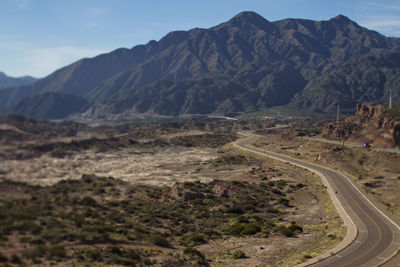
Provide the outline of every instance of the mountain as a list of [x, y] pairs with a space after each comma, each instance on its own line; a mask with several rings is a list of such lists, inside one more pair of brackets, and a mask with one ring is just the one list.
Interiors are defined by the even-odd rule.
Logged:
[[26, 116], [38, 119], [61, 119], [66, 117], [74, 113], [83, 111], [83, 108], [89, 103], [86, 99], [82, 97], [73, 95], [68, 95], [57, 93], [53, 93], [47, 92], [42, 94], [41, 94], [30, 97], [25, 98], [13, 106], [0, 111], [0, 115], [7, 115], [9, 114]]
[[[127, 117], [143, 113], [177, 116], [181, 114], [243, 112], [260, 110], [279, 105], [287, 105], [298, 108], [309, 108], [323, 112], [331, 112], [335, 103], [342, 103], [341, 98], [345, 96], [346, 105], [354, 104], [361, 97], [351, 93], [354, 89], [335, 88], [335, 93], [324, 92], [322, 80], [334, 79], [334, 74], [345, 70], [345, 65], [367, 64], [368, 55], [379, 57], [387, 52], [400, 52], [400, 38], [389, 38], [360, 26], [346, 17], [341, 15], [326, 21], [316, 21], [301, 19], [287, 19], [274, 22], [270, 22], [254, 12], [242, 12], [228, 21], [208, 29], [197, 28], [187, 31], [171, 32], [159, 41], [151, 41], [144, 45], [135, 46], [131, 49], [120, 49], [92, 58], [83, 59], [61, 69], [32, 85], [0, 90], [0, 107], [13, 105], [24, 98], [46, 92], [54, 92], [85, 97], [91, 103], [82, 115], [90, 117], [101, 117], [121, 114]], [[382, 100], [381, 93], [372, 91], [387, 90], [388, 86], [376, 88], [364, 86], [370, 92], [362, 99], [368, 101]], [[364, 74], [359, 77], [368, 77], [371, 64], [360, 68]], [[381, 73], [380, 79], [393, 79], [385, 76], [393, 74], [388, 70]]]
[[25, 85], [29, 85], [35, 82], [37, 79], [30, 76], [26, 76], [15, 78], [8, 76], [3, 72], [0, 72], [0, 89], [4, 89], [4, 88], [20, 86]]

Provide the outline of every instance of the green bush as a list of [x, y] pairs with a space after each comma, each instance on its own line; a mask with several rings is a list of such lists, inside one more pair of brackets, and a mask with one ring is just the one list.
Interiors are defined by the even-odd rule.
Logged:
[[54, 246], [56, 247], [51, 247], [49, 250], [49, 255], [50, 257], [61, 258], [65, 258], [66, 256], [66, 251], [64, 247], [62, 246]]
[[295, 223], [296, 222], [292, 222], [290, 226], [288, 226], [288, 229], [292, 232], [296, 232], [301, 233], [303, 232], [303, 228]]
[[255, 223], [235, 223], [228, 228], [228, 232], [233, 235], [253, 235], [261, 231], [261, 230], [260, 226]]
[[201, 252], [196, 249], [192, 247], [186, 247], [183, 252], [184, 252], [185, 255], [188, 255], [198, 257], [203, 259], [205, 258], [204, 256]]
[[205, 238], [204, 240], [204, 235], [200, 233], [189, 233], [185, 235], [184, 235], [182, 239], [183, 239], [184, 244], [188, 246], [193, 246], [206, 243]]
[[237, 250], [233, 252], [232, 257], [233, 259], [237, 259], [246, 258], [246, 256], [244, 252], [240, 250]]
[[149, 240], [151, 243], [161, 247], [171, 247], [171, 246], [167, 239], [162, 235], [158, 233], [154, 233], [150, 235]]
[[248, 224], [244, 224], [244, 227], [240, 233], [242, 235], [253, 235], [261, 231], [261, 229], [257, 224], [253, 223], [246, 223]]
[[293, 237], [294, 235], [294, 233], [289, 229], [285, 227], [282, 227], [279, 232], [282, 235], [286, 237]]
[[89, 248], [91, 249], [87, 249], [85, 253], [88, 258], [93, 261], [99, 261], [101, 258], [101, 251], [99, 249], [95, 248]]
[[243, 224], [237, 223], [232, 225], [228, 228], [228, 232], [233, 235], [240, 235], [241, 232], [244, 228]]

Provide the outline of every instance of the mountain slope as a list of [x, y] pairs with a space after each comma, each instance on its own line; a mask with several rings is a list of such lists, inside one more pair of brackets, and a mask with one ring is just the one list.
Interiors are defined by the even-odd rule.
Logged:
[[190, 79], [174, 82], [166, 80], [161, 80], [139, 88], [135, 90], [122, 91], [91, 107], [85, 114], [93, 115], [126, 113], [130, 114], [149, 113], [176, 116], [182, 114], [193, 114], [226, 113], [242, 111], [253, 111], [271, 106], [287, 104], [294, 95], [302, 89], [305, 84], [305, 80], [292, 66], [277, 64], [268, 67], [251, 64], [238, 70], [215, 72], [194, 79]]
[[38, 119], [61, 119], [66, 117], [73, 113], [78, 112], [82, 112], [84, 107], [89, 103], [85, 98], [79, 96], [71, 95], [66, 95], [58, 93], [52, 93], [46, 92], [38, 95], [26, 98], [20, 101], [15, 105], [0, 112], [1, 115], [7, 115], [11, 114], [16, 115], [22, 115]]
[[0, 89], [4, 89], [4, 88], [20, 86], [24, 85], [28, 85], [33, 83], [38, 79], [28, 76], [26, 76], [15, 78], [8, 76], [3, 72], [0, 72]]
[[[389, 38], [360, 26], [346, 17], [341, 15], [326, 21], [316, 21], [301, 19], [287, 19], [274, 22], [270, 22], [254, 12], [242, 12], [228, 21], [208, 29], [195, 28], [189, 31], [171, 32], [159, 41], [154, 41], [129, 49], [121, 49], [89, 59], [84, 59], [63, 68], [30, 86], [0, 90], [0, 107], [12, 105], [25, 97], [46, 92], [56, 92], [84, 96], [92, 103], [85, 113], [86, 116], [102, 116], [112, 114], [128, 114], [146, 113], [168, 115], [177, 115], [191, 113], [209, 113], [254, 111], [278, 105], [284, 105], [290, 102], [296, 107], [315, 109], [318, 101], [322, 102], [319, 108], [322, 112], [331, 112], [331, 106], [343, 96], [339, 89], [325, 101], [322, 93], [313, 94], [300, 92], [306, 87], [306, 92], [314, 92], [320, 84], [318, 77], [328, 75], [341, 68], [346, 62], [370, 53], [379, 53], [387, 51], [400, 51], [400, 38]], [[355, 95], [348, 94], [348, 104], [358, 101]], [[376, 94], [370, 93], [365, 101], [373, 101]], [[383, 79], [390, 73], [385, 71]], [[297, 94], [296, 99], [291, 99]]]
[[358, 57], [352, 58], [341, 67], [328, 74], [316, 78], [310, 81], [304, 89], [292, 99], [290, 105], [296, 108], [308, 108], [320, 112], [334, 112], [339, 103], [343, 110], [352, 111], [357, 103], [364, 103], [372, 100], [379, 103], [387, 103], [389, 98], [389, 90], [392, 89], [392, 93], [395, 105], [400, 105], [400, 52], [375, 52]]

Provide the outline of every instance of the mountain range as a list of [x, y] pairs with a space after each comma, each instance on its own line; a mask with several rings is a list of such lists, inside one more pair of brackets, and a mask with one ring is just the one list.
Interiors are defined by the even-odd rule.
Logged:
[[16, 78], [8, 76], [3, 72], [0, 72], [0, 90], [5, 88], [33, 84], [37, 79], [33, 77], [29, 76], [25, 76]]
[[[287, 19], [271, 22], [254, 12], [242, 12], [226, 22], [208, 29], [195, 28], [191, 30], [171, 32], [158, 41], [153, 41], [127, 49], [123, 48], [91, 58], [85, 58], [58, 70], [33, 84], [0, 90], [0, 107], [8, 113], [12, 110], [22, 112], [27, 103], [46, 110], [43, 114], [52, 114], [46, 99], [50, 96], [34, 97], [50, 91], [54, 100], [56, 94], [77, 96], [89, 101], [63, 115], [67, 116], [78, 111], [78, 117], [95, 118], [116, 118], [136, 116], [142, 114], [177, 116], [184, 114], [220, 114], [257, 111], [276, 106], [285, 106], [294, 110], [305, 109], [323, 113], [333, 113], [339, 103], [343, 110], [353, 109], [356, 103], [367, 101], [381, 103], [387, 101], [389, 90], [393, 90], [394, 104], [400, 104], [400, 38], [390, 38], [362, 27], [342, 14], [327, 21], [317, 21], [302, 19]], [[29, 101], [22, 105], [20, 101], [28, 97]], [[67, 101], [66, 97], [59, 96], [58, 100]]]

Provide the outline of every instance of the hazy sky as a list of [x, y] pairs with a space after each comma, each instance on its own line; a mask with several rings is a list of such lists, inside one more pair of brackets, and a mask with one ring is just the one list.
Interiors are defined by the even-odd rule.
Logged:
[[400, 0], [394, 0], [228, 0], [73, 0], [0, 0], [0, 70], [12, 76], [31, 75], [38, 77], [46, 76], [55, 70], [84, 57], [90, 57], [122, 47], [130, 48], [136, 45], [145, 43], [153, 39], [158, 40], [172, 30], [187, 30], [194, 27], [208, 28], [228, 20], [241, 11], [254, 11], [271, 21], [287, 18], [304, 18], [316, 20], [326, 20], [340, 14], [347, 16], [361, 25], [389, 36], [400, 37]]

